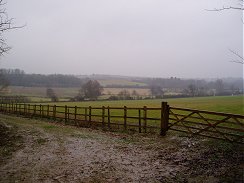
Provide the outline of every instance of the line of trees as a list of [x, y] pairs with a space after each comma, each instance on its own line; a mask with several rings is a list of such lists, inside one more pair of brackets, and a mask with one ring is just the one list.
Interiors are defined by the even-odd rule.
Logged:
[[5, 80], [9, 85], [16, 86], [35, 87], [77, 87], [82, 86], [80, 85], [84, 83], [89, 79], [81, 79], [76, 77], [72, 75], [52, 74], [51, 75], [35, 74], [27, 74], [23, 71], [18, 69], [1, 69], [0, 71], [0, 75], [2, 75]]

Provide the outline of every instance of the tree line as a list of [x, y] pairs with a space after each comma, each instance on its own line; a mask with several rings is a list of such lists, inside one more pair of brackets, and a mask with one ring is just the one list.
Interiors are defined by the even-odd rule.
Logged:
[[1, 78], [3, 78], [5, 83], [12, 86], [16, 86], [35, 87], [79, 87], [87, 81], [89, 79], [81, 79], [77, 77], [72, 75], [54, 74], [47, 75], [41, 74], [26, 74], [23, 70], [15, 69], [1, 69], [0, 72]]

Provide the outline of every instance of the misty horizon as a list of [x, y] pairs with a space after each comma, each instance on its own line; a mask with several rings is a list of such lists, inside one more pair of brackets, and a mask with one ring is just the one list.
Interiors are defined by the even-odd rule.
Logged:
[[61, 75], [74, 76], [80, 78], [87, 78], [91, 79], [95, 78], [104, 78], [109, 79], [107, 78], [119, 79], [123, 79], [121, 78], [128, 79], [141, 79], [145, 78], [152, 79], [169, 79], [173, 78], [185, 80], [190, 80], [188, 79], [197, 80], [214, 81], [220, 79], [242, 79], [244, 83], [244, 78], [240, 77], [211, 77], [213, 78], [208, 77], [204, 77], [202, 78], [198, 77], [194, 77], [188, 78], [171, 76], [165, 77], [158, 77], [146, 76], [142, 76], [130, 75], [132, 76], [126, 75], [121, 75], [103, 74], [73, 74], [55, 73], [49, 73], [45, 74], [41, 73], [29, 73], [24, 71], [17, 68], [12, 68], [14, 69], [8, 68], [1, 68], [0, 70], [12, 70], [12, 71], [16, 70], [23, 71], [24, 74], [30, 75], [34, 74], [35, 75], [47, 75], [45, 76], [52, 75]]
[[75, 0], [71, 2], [52, 0], [54, 1], [35, 1], [25, 0], [21, 1], [13, 0], [7, 2], [6, 7], [9, 16], [15, 18], [15, 25], [27, 25], [23, 28], [6, 33], [7, 43], [14, 48], [1, 59], [1, 68], [18, 68], [28, 73], [53, 74], [90, 75], [94, 74], [128, 76], [135, 77], [156, 77], [165, 78], [169, 77], [186, 78], [243, 78], [243, 65], [232, 63], [236, 58], [229, 50], [233, 50], [243, 56], [243, 50], [242, 40], [243, 36], [242, 12], [233, 10], [218, 12], [211, 12], [206, 10], [235, 4], [235, 2], [226, 0], [213, 2], [209, 0], [199, 1], [188, 0], [183, 2], [161, 1], [156, 0], [148, 1], [144, 0], [139, 2], [134, 0], [116, 1], [81, 1]]

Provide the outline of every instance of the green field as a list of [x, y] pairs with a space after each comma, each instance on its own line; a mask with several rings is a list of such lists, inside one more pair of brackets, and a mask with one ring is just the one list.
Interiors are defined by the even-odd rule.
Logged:
[[113, 85], [118, 85], [119, 82], [119, 85], [124, 86], [147, 86], [147, 84], [141, 82], [137, 82], [131, 81], [127, 79], [98, 79], [98, 81], [102, 86]]
[[69, 106], [88, 107], [88, 106], [97, 107], [107, 106], [114, 107], [121, 107], [125, 106], [130, 107], [141, 107], [145, 106], [150, 107], [160, 107], [162, 101], [167, 101], [170, 106], [195, 109], [212, 111], [229, 113], [240, 114], [244, 114], [244, 96], [223, 96], [219, 97], [203, 97], [187, 98], [171, 99], [167, 99], [161, 100], [163, 99], [147, 100], [131, 100], [109, 101], [95, 101], [73, 102], [64, 102], [54, 103], [50, 103], [48, 104], [53, 105], [55, 104], [60, 106], [65, 105]]
[[[195, 133], [206, 133], [205, 128], [211, 135], [221, 135], [219, 136], [212, 136], [210, 137], [222, 138], [223, 134], [228, 135], [238, 140], [243, 135], [244, 113], [244, 108], [243, 104], [244, 100], [244, 96], [223, 96], [219, 97], [203, 97], [185, 98], [161, 100], [137, 100], [103, 101], [64, 102], [27, 104], [5, 104], [1, 106], [8, 112], [12, 110], [21, 114], [39, 116], [43, 118], [47, 117], [53, 119], [58, 119], [66, 124], [85, 125], [91, 125], [91, 123], [107, 125], [110, 129], [110, 124], [119, 129], [121, 127], [126, 130], [128, 126], [140, 131], [140, 130], [151, 131], [156, 132], [163, 126], [168, 124], [163, 122], [169, 122], [169, 129], [177, 131]], [[171, 108], [170, 108], [169, 112], [162, 110], [161, 105], [162, 101], [167, 101]], [[227, 113], [237, 114], [241, 115], [232, 115]], [[165, 120], [165, 116], [170, 120]], [[221, 113], [213, 113], [215, 112], [223, 112]], [[162, 114], [169, 114], [169, 116], [165, 115]], [[195, 110], [188, 110], [190, 109], [197, 109]], [[103, 105], [106, 108], [102, 108]], [[125, 105], [128, 108], [124, 108]]]
[[[75, 119], [88, 121], [89, 116], [91, 117], [91, 121], [102, 121], [102, 106], [113, 108], [111, 110], [105, 109], [105, 123], [110, 119], [112, 123], [122, 125], [124, 124], [125, 116], [129, 125], [136, 126], [140, 125], [139, 115], [140, 113], [141, 124], [145, 122], [145, 126], [148, 126], [159, 129], [161, 122], [161, 102], [166, 100], [171, 107], [187, 108], [201, 110], [216, 112], [228, 113], [244, 115], [244, 96], [219, 96], [217, 97], [205, 97], [183, 98], [176, 99], [156, 100], [143, 100], [97, 101], [71, 102], [63, 102], [43, 104], [44, 111], [48, 109], [47, 104], [51, 106], [51, 112], [53, 105], [57, 105], [56, 111], [58, 117], [64, 119], [65, 104], [67, 107], [67, 113], [70, 119], [74, 119], [74, 113], [75, 109], [74, 106], [81, 107], [77, 109], [78, 117]], [[186, 130], [186, 126], [197, 129], [201, 129], [205, 127], [209, 124], [213, 125], [218, 124], [218, 127], [225, 130], [221, 132], [226, 132], [226, 128], [233, 128], [228, 132], [237, 135], [243, 132], [236, 132], [241, 128], [241, 122], [243, 125], [243, 118], [238, 116], [239, 122], [234, 118], [220, 115], [212, 113], [193, 113], [186, 110], [180, 110], [171, 108], [170, 119], [170, 123], [172, 124], [180, 119], [188, 118], [178, 125], [177, 129]], [[91, 106], [90, 116], [87, 107]], [[150, 109], [145, 110], [141, 110], [145, 106]], [[148, 120], [143, 120], [145, 114], [147, 119]], [[130, 109], [124, 110], [124, 106]], [[38, 112], [41, 107], [38, 106]], [[222, 120], [226, 118], [228, 120]], [[235, 131], [232, 129], [238, 129]], [[157, 108], [159, 109], [152, 109]]]

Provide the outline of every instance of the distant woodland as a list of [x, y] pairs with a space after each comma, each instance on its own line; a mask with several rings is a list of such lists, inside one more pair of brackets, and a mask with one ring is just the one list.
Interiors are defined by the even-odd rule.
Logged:
[[202, 96], [225, 95], [237, 95], [243, 93], [243, 78], [234, 78], [212, 79], [183, 79], [174, 77], [166, 78], [152, 78], [117, 76], [98, 75], [84, 76], [67, 75], [59, 74], [52, 74], [48, 75], [40, 74], [26, 74], [23, 70], [17, 69], [1, 69], [0, 73], [8, 83], [9, 86], [37, 87], [56, 88], [67, 88], [76, 87], [80, 88], [82, 86], [91, 79], [96, 80], [105, 88], [120, 88], [125, 93], [129, 91], [124, 91], [124, 89], [128, 88], [143, 88], [150, 89], [152, 96], [164, 97], [171, 93], [178, 93], [179, 97], [182, 96]]
[[5, 78], [9, 85], [14, 86], [36, 87], [79, 87], [87, 80], [85, 79], [81, 79], [72, 75], [53, 74], [49, 75], [37, 74], [26, 74], [23, 70], [15, 69], [1, 69], [0, 72]]

